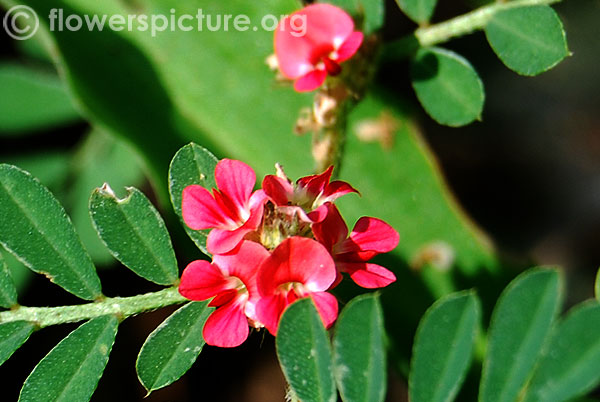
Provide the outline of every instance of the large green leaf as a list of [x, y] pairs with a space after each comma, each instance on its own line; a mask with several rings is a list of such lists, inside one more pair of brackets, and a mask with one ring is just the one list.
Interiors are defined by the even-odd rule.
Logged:
[[376, 402], [385, 400], [387, 382], [386, 377], [386, 358], [384, 344], [384, 336], [383, 315], [378, 296], [374, 294], [370, 294], [362, 296], [358, 296], [349, 303], [340, 314], [335, 329], [335, 334], [333, 342], [334, 350], [334, 362], [336, 378], [343, 402]]
[[80, 119], [78, 112], [74, 108], [62, 82], [55, 74], [15, 64], [0, 63], [0, 88], [2, 88], [2, 95], [0, 99], [0, 135], [24, 133], [71, 123]]
[[[306, 95], [298, 97], [293, 91], [275, 88], [273, 84], [274, 74], [266, 67], [264, 60], [272, 51], [272, 30], [278, 17], [300, 8], [296, 0], [249, 2], [239, 0], [223, 2], [174, 1], [160, 1], [146, 0], [136, 5], [148, 15], [169, 15], [172, 8], [180, 14], [196, 15], [201, 7], [205, 16], [211, 15], [214, 20], [217, 16], [245, 14], [255, 26], [245, 31], [237, 31], [232, 27], [210, 32], [205, 21], [202, 31], [168, 31], [156, 33], [139, 31], [81, 30], [77, 32], [55, 31], [50, 33], [55, 42], [62, 69], [74, 95], [80, 100], [86, 116], [117, 133], [126, 136], [139, 147], [150, 161], [155, 180], [166, 189], [164, 175], [171, 157], [179, 147], [192, 140], [219, 152], [228, 152], [243, 160], [245, 155], [265, 156], [260, 169], [265, 172], [277, 161], [284, 162], [288, 159], [310, 166], [309, 139], [289, 136], [300, 106], [309, 102]], [[39, 16], [48, 16], [51, 8], [62, 8], [65, 14], [132, 14], [124, 3], [114, 0], [93, 3], [65, 0], [49, 4], [42, 0], [26, 0], [26, 4], [34, 8]], [[265, 147], [275, 136], [279, 136], [278, 147]], [[298, 153], [298, 148], [304, 148], [307, 153]], [[42, 26], [49, 24], [42, 19]]]
[[89, 321], [72, 332], [49, 352], [34, 369], [26, 380], [20, 393], [19, 402], [39, 401], [70, 402], [88, 401], [91, 397], [104, 370], [117, 332], [118, 322], [117, 318], [113, 316], [103, 316]]
[[456, 395], [464, 378], [471, 361], [477, 329], [480, 324], [481, 307], [478, 299], [472, 291], [451, 294], [435, 302], [426, 313], [421, 322], [415, 336], [409, 379], [409, 399], [414, 402], [452, 401]]
[[184, 375], [196, 360], [205, 343], [202, 334], [204, 324], [214, 308], [207, 308], [208, 302], [192, 302], [180, 308], [151, 333], [140, 350], [136, 364], [136, 368], [141, 384], [150, 392], [168, 386]]
[[171, 241], [164, 222], [157, 211], [143, 193], [132, 187], [127, 188], [129, 194], [123, 199], [119, 199], [106, 183], [102, 188], [97, 189], [92, 195], [89, 202], [90, 214], [100, 236], [114, 257], [141, 277], [162, 285], [174, 284], [178, 280], [179, 274], [178, 267]]
[[484, 363], [479, 398], [481, 402], [507, 402], [516, 400], [530, 375], [554, 320], [559, 311], [562, 299], [562, 285], [557, 269], [537, 269], [528, 271], [513, 280], [500, 297], [492, 315], [489, 335], [488, 348]]
[[9, 308], [13, 306], [17, 303], [17, 292], [13, 281], [11, 275], [10, 271], [3, 258], [0, 253], [0, 307]]
[[326, 1], [320, 1], [320, 2], [332, 4], [340, 7], [344, 9], [358, 20], [360, 24], [357, 28], [361, 29], [364, 33], [369, 34], [377, 30], [382, 26], [384, 22], [385, 2], [381, 0], [328, 0]]
[[569, 54], [565, 34], [559, 17], [551, 7], [546, 5], [538, 5], [527, 7], [511, 8], [495, 13], [485, 28], [486, 37], [494, 51], [506, 66], [520, 74], [531, 76], [539, 74], [550, 69], [558, 63]]
[[23, 321], [16, 321], [0, 324], [0, 365], [4, 363], [29, 337], [35, 328], [33, 324]]
[[600, 305], [597, 300], [593, 300], [581, 304], [573, 308], [569, 313], [555, 328], [550, 341], [544, 348], [544, 353], [528, 386], [526, 394], [522, 401], [527, 402], [556, 402], [569, 400], [583, 394], [597, 386], [600, 381]]
[[[195, 141], [218, 155], [240, 159], [252, 166], [259, 175], [272, 173], [275, 162], [281, 163], [290, 177], [299, 177], [310, 173], [313, 163], [310, 153], [310, 137], [291, 134], [300, 109], [311, 105], [310, 94], [295, 93], [292, 88], [275, 84], [275, 75], [265, 66], [264, 59], [273, 52], [272, 33], [259, 27], [264, 16], [288, 14], [298, 8], [300, 3], [293, 0], [266, 0], [258, 2], [232, 0], [201, 2], [204, 15], [246, 14], [257, 27], [244, 32], [229, 30], [194, 32], [160, 32], [152, 39], [150, 32], [52, 32], [68, 82], [93, 119], [126, 137], [144, 153], [157, 173], [155, 177], [162, 179], [171, 154], [186, 142]], [[392, 151], [383, 150], [376, 144], [365, 144], [353, 138], [349, 139], [342, 178], [357, 186], [363, 194], [362, 200], [349, 195], [345, 208], [350, 220], [369, 213], [394, 222], [403, 239], [398, 250], [408, 260], [432, 242], [444, 241], [453, 248], [458, 267], [472, 273], [494, 265], [490, 249], [483, 244], [452, 202], [446, 191], [431, 154], [408, 124], [392, 131], [392, 137], [396, 138]], [[51, 7], [65, 7], [65, 14], [76, 10], [82, 13], [127, 13], [120, 2], [113, 0], [92, 3], [73, 0], [62, 0]], [[170, 13], [171, 7], [177, 10], [176, 16], [185, 13], [196, 14], [200, 3], [195, 0], [143, 0], [139, 5], [148, 13]], [[372, 111], [368, 118], [377, 119], [382, 112], [391, 112], [378, 103], [370, 103], [361, 110]], [[39, 15], [48, 15], [50, 6], [44, 0], [26, 0], [27, 4], [37, 9]], [[170, 190], [177, 209], [181, 186], [176, 191]]]
[[460, 126], [468, 124], [481, 117], [484, 101], [484, 92], [483, 85], [477, 73], [468, 61], [456, 53], [440, 48], [425, 48], [418, 51], [411, 65], [411, 74], [413, 87], [421, 104], [430, 116], [439, 123], [450, 126]]
[[[495, 264], [491, 250], [485, 238], [463, 213], [447, 188], [431, 151], [415, 127], [415, 123], [402, 111], [386, 104], [383, 99], [367, 98], [350, 114], [349, 129], [345, 150], [346, 155], [341, 178], [348, 181], [361, 192], [361, 197], [345, 196], [336, 201], [348, 222], [352, 222], [365, 215], [378, 217], [389, 223], [400, 233], [401, 239], [394, 253], [405, 261], [418, 261], [427, 250], [435, 251], [439, 249], [439, 253], [430, 253], [437, 260], [436, 254], [450, 266], [454, 266], [465, 275], [473, 276], [479, 271], [495, 271]], [[375, 130], [379, 141], [365, 142], [361, 133]], [[389, 266], [393, 271], [398, 267]]]
[[214, 172], [218, 159], [209, 151], [193, 143], [191, 143], [180, 149], [175, 155], [171, 163], [169, 171], [169, 190], [173, 207], [188, 235], [203, 252], [208, 255], [206, 248], [206, 241], [209, 230], [194, 230], [190, 228], [183, 222], [182, 213], [182, 193], [185, 187], [189, 185], [196, 184], [201, 185], [209, 190], [216, 187]]
[[294, 303], [287, 308], [280, 320], [276, 341], [277, 353], [284, 374], [290, 386], [300, 400], [304, 402], [334, 402], [337, 396], [333, 372], [332, 354], [328, 336], [321, 319], [311, 299], [305, 298]]
[[84, 249], [72, 225], [63, 208], [49, 191], [29, 174], [14, 166], [3, 164], [0, 167], [0, 214], [3, 218], [0, 222], [0, 243], [34, 271], [45, 274], [50, 280], [83, 299], [91, 300], [101, 296], [100, 282], [90, 258]]
[[401, 10], [414, 21], [420, 24], [425, 24], [430, 20], [436, 5], [437, 0], [395, 0]]

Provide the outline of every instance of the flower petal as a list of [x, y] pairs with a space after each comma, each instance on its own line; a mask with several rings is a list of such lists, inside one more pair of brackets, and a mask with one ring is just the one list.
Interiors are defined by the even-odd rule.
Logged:
[[277, 332], [279, 320], [288, 304], [284, 293], [277, 294], [264, 297], [259, 300], [256, 305], [255, 312], [259, 322], [265, 326], [271, 334], [275, 336]]
[[309, 292], [325, 291], [333, 283], [336, 277], [335, 265], [331, 256], [325, 247], [316, 241], [308, 238], [294, 236], [284, 240], [260, 266], [257, 278], [259, 294], [263, 297], [273, 295], [281, 285], [292, 282], [302, 283]]
[[248, 337], [249, 331], [247, 319], [243, 311], [243, 304], [236, 300], [234, 300], [229, 303], [218, 308], [210, 315], [205, 324], [203, 331], [203, 336], [207, 344], [220, 347], [236, 347], [243, 343]]
[[263, 180], [262, 184], [262, 188], [267, 196], [277, 205], [282, 206], [287, 205], [288, 201], [290, 201], [293, 195], [293, 187], [291, 183], [284, 179], [273, 175], [267, 175]]
[[354, 31], [354, 24], [351, 18], [343, 9], [327, 4], [313, 4], [295, 12], [281, 21], [275, 33], [274, 44], [275, 52], [281, 72], [290, 79], [296, 79], [308, 73], [319, 62], [321, 58], [342, 45]]
[[227, 230], [215, 229], [211, 230], [207, 238], [207, 250], [212, 254], [222, 254], [230, 252], [233, 249], [243, 240], [244, 236], [253, 230], [253, 229], [242, 226], [235, 230]]
[[307, 176], [300, 178], [297, 182], [298, 186], [304, 188], [312, 197], [316, 197], [320, 195], [325, 189], [329, 182], [331, 178], [333, 170], [333, 166], [329, 166], [329, 168], [320, 174]]
[[182, 216], [184, 221], [191, 229], [198, 230], [210, 228], [219, 227], [230, 225], [235, 225], [235, 222], [231, 220], [216, 201], [208, 190], [199, 185], [189, 185], [183, 190], [182, 197]]
[[335, 250], [336, 254], [341, 253], [365, 251], [375, 251], [379, 253], [383, 253], [391, 251], [398, 245], [399, 239], [399, 235], [390, 225], [379, 219], [370, 217], [362, 217], [356, 223], [348, 239], [346, 240]]
[[[297, 79], [313, 69], [314, 67], [311, 61], [312, 43], [302, 38], [301, 31], [292, 26], [293, 22], [302, 22], [303, 16], [297, 12], [281, 20], [275, 32], [274, 39], [274, 45], [275, 53], [280, 71], [285, 76], [290, 79]], [[307, 28], [305, 24], [304, 28]]]
[[327, 76], [327, 72], [325, 70], [315, 69], [303, 75], [296, 80], [294, 84], [294, 89], [299, 92], [307, 92], [312, 91], [318, 88], [322, 85], [325, 80]]
[[364, 38], [364, 34], [358, 31], [354, 31], [351, 35], [347, 37], [343, 44], [338, 48], [336, 62], [340, 63], [350, 58], [357, 52], [360, 47], [362, 43]]
[[215, 178], [218, 189], [229, 198], [230, 198], [238, 209], [242, 210], [247, 208], [248, 201], [252, 193], [256, 180], [256, 176], [252, 168], [241, 161], [228, 159], [222, 159], [217, 164], [215, 171]]
[[376, 264], [358, 262], [356, 263], [342, 263], [338, 262], [337, 266], [342, 272], [347, 272], [355, 283], [362, 287], [371, 289], [384, 287], [396, 281], [396, 277], [392, 272], [385, 268]]
[[257, 294], [256, 283], [256, 275], [260, 264], [271, 254], [261, 244], [246, 240], [243, 240], [239, 245], [227, 254], [214, 255], [212, 263], [218, 265], [223, 272], [227, 275], [237, 277], [243, 282], [250, 294]]
[[[260, 190], [256, 190], [251, 196], [249, 200], [249, 208], [252, 215], [253, 211], [260, 207], [261, 211], [267, 201], [269, 199], [266, 193], [261, 189]], [[258, 227], [258, 223], [254, 226]], [[261, 213], [260, 216], [262, 218], [262, 211]]]
[[315, 292], [310, 295], [314, 302], [318, 312], [322, 320], [325, 327], [328, 328], [334, 323], [338, 316], [338, 303], [336, 298], [332, 294], [325, 292]]
[[264, 210], [264, 204], [258, 204], [254, 209], [250, 211], [250, 216], [246, 222], [241, 226], [234, 230], [230, 230], [212, 229], [207, 238], [207, 250], [213, 254], [223, 254], [227, 253], [236, 247], [244, 238], [248, 233], [255, 231], [260, 224], [261, 223]]
[[[370, 250], [371, 251], [355, 251], [343, 253], [335, 253], [335, 261], [348, 262], [364, 262], [368, 261], [380, 253], [379, 252]], [[335, 246], [334, 249], [338, 249]]]
[[302, 38], [311, 42], [315, 48], [323, 47], [330, 45], [335, 49], [345, 42], [354, 30], [354, 22], [347, 12], [340, 8], [326, 3], [316, 3], [308, 6], [297, 12], [306, 16], [306, 34]]
[[327, 216], [328, 212], [328, 208], [324, 205], [321, 205], [312, 211], [306, 214], [306, 218], [305, 222], [314, 223], [322, 222]]
[[321, 208], [325, 207], [327, 211], [325, 219], [320, 222], [315, 223], [311, 226], [315, 238], [329, 250], [333, 249], [335, 245], [345, 240], [348, 234], [348, 228], [337, 208], [333, 203], [327, 203], [320, 207]]
[[238, 290], [232, 288], [232, 289], [225, 290], [221, 292], [210, 301], [209, 306], [210, 307], [219, 307], [228, 303], [232, 300], [238, 296]]
[[358, 190], [354, 189], [351, 185], [346, 182], [342, 181], [333, 181], [326, 186], [323, 193], [320, 197], [321, 202], [332, 202], [338, 198], [346, 194], [351, 193], [355, 193], [360, 194]]
[[198, 260], [192, 262], [184, 269], [179, 286], [179, 291], [181, 295], [191, 300], [199, 301], [207, 299], [217, 295], [219, 293], [230, 289], [230, 283], [225, 277], [219, 267], [204, 260]]

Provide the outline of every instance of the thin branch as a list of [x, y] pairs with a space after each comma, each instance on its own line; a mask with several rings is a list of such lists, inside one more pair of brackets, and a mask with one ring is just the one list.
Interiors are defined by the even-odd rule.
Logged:
[[175, 286], [156, 292], [128, 297], [105, 298], [102, 301], [77, 305], [54, 307], [27, 307], [21, 306], [8, 311], [0, 312], [0, 324], [13, 321], [25, 321], [33, 323], [41, 328], [58, 324], [81, 321], [101, 316], [112, 314], [116, 315], [121, 319], [143, 312], [157, 309], [171, 305], [184, 303], [188, 300], [181, 296]]
[[478, 30], [484, 29], [486, 25], [495, 13], [506, 9], [538, 5], [548, 5], [561, 1], [559, 0], [515, 0], [511, 1], [494, 2], [470, 12], [440, 23], [418, 28], [414, 33], [389, 44], [389, 47], [394, 49], [394, 53], [401, 55], [407, 55], [416, 48], [415, 44], [424, 47], [432, 46], [446, 42], [453, 38], [469, 34]]

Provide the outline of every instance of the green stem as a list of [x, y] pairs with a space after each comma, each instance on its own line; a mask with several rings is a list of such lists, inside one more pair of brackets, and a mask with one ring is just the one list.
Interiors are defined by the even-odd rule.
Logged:
[[25, 321], [34, 323], [41, 328], [48, 326], [72, 322], [76, 322], [110, 314], [118, 315], [120, 319], [124, 319], [132, 315], [147, 311], [154, 310], [171, 305], [184, 303], [188, 300], [180, 295], [176, 286], [156, 292], [128, 297], [122, 297], [106, 298], [100, 301], [86, 304], [55, 307], [28, 307], [20, 306], [12, 310], [0, 312], [0, 324], [13, 321]]
[[340, 105], [340, 111], [337, 115], [335, 124], [327, 127], [323, 127], [320, 131], [316, 132], [313, 137], [313, 146], [312, 150], [315, 161], [315, 173], [319, 174], [323, 172], [330, 166], [335, 166], [336, 170], [336, 175], [339, 171], [343, 152], [343, 147], [345, 140], [346, 124], [345, 105]]
[[472, 32], [483, 29], [494, 14], [500, 11], [512, 8], [539, 5], [546, 5], [558, 2], [561, 0], [515, 0], [511, 1], [498, 1], [479, 8], [473, 11], [440, 23], [428, 26], [420, 27], [411, 35], [400, 39], [392, 45], [397, 53], [404, 55], [414, 50], [415, 40], [422, 47], [432, 46], [446, 42], [450, 39], [472, 33]]

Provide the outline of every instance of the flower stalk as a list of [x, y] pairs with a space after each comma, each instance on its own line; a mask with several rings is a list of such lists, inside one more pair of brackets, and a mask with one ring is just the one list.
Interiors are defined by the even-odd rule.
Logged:
[[315, 163], [315, 172], [321, 172], [326, 170], [330, 166], [340, 167], [345, 139], [347, 120], [347, 114], [350, 107], [350, 102], [349, 95], [344, 86], [340, 86], [331, 91], [319, 91], [315, 97], [315, 101], [313, 110], [313, 114], [316, 124], [316, 129], [313, 133], [312, 144], [312, 153]]
[[116, 315], [122, 320], [130, 316], [144, 312], [154, 310], [171, 305], [188, 302], [189, 301], [179, 294], [177, 287], [172, 287], [155, 292], [128, 297], [122, 297], [106, 298], [96, 302], [76, 305], [53, 307], [31, 307], [19, 306], [11, 310], [0, 312], [0, 324], [16, 321], [25, 321], [33, 323], [40, 328], [60, 324], [76, 322], [111, 314]]

